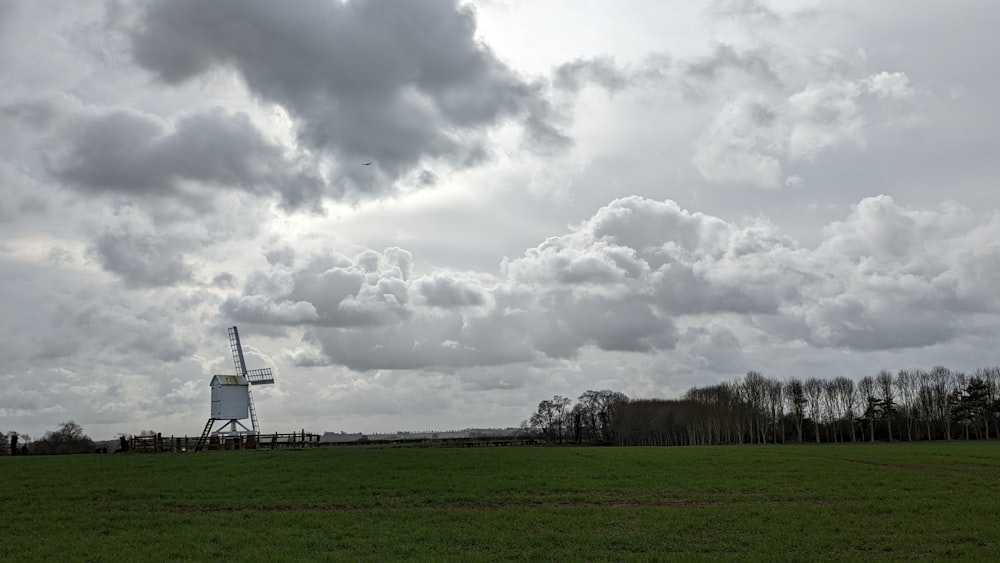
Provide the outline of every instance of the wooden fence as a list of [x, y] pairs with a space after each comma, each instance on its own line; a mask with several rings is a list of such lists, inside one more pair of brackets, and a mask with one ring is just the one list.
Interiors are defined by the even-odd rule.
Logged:
[[[303, 432], [287, 433], [226, 435], [211, 435], [204, 449], [209, 450], [275, 449], [300, 449], [320, 446], [320, 435]], [[164, 436], [157, 434], [151, 435], [132, 436], [128, 442], [130, 452], [146, 453], [194, 452], [199, 440], [199, 436]]]

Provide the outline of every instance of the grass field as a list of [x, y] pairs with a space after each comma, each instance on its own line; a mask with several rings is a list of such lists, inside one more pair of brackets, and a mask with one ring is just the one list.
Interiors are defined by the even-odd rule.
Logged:
[[473, 561], [478, 560], [621, 560], [704, 559], [831, 560], [952, 558], [1000, 559], [1000, 442], [865, 445], [639, 448], [577, 448], [511, 447], [466, 449], [351, 447], [307, 450], [0, 458], [0, 559], [10, 561], [224, 560], [228, 561], [377, 560]]

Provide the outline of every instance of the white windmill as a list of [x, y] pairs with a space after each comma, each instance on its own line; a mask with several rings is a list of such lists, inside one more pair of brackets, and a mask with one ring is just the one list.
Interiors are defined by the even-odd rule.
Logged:
[[[222, 435], [255, 434], [259, 432], [258, 421], [250, 389], [251, 385], [274, 384], [274, 379], [270, 368], [247, 370], [237, 328], [233, 326], [228, 329], [233, 358], [236, 369], [236, 375], [214, 375], [211, 381], [211, 414], [204, 428], [195, 450], [200, 450], [206, 443], [210, 434]], [[219, 419], [225, 421], [221, 427], [213, 433], [212, 428]], [[240, 421], [249, 418], [251, 422], [250, 430]]]

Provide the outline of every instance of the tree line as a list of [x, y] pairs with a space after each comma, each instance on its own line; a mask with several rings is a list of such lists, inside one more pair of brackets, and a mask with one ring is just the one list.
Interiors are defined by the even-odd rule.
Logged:
[[85, 434], [82, 427], [71, 420], [60, 424], [58, 430], [46, 432], [42, 439], [32, 441], [29, 435], [12, 431], [6, 434], [0, 433], [0, 455], [53, 455], [87, 453], [92, 453], [96, 451], [96, 446], [89, 436]]
[[1000, 438], [1000, 367], [978, 369], [970, 375], [939, 366], [929, 369], [884, 370], [856, 381], [848, 377], [777, 380], [752, 370], [743, 377], [710, 386], [690, 388], [681, 399], [631, 399], [618, 391], [586, 391], [576, 402], [558, 395], [539, 403], [538, 408], [522, 426], [552, 443], [635, 445], [680, 445], [902, 441]]

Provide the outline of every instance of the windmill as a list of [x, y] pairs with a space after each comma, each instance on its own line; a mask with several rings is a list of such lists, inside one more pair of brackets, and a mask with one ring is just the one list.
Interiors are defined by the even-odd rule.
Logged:
[[[233, 326], [228, 329], [232, 355], [237, 375], [214, 375], [210, 383], [212, 390], [211, 414], [199, 439], [196, 450], [202, 449], [210, 434], [222, 435], [257, 434], [260, 430], [250, 387], [254, 385], [273, 384], [274, 378], [270, 368], [247, 370], [237, 327]], [[212, 429], [215, 423], [220, 420], [227, 421], [213, 433]], [[251, 422], [250, 430], [240, 421], [249, 418]]]

